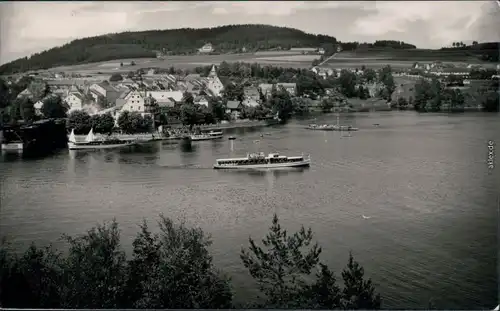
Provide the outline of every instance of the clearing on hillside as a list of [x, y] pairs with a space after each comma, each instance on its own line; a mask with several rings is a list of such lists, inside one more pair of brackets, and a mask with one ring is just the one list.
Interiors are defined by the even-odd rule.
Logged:
[[[272, 65], [297, 68], [309, 68], [313, 59], [318, 58], [318, 55], [302, 55], [297, 52], [292, 53], [275, 52], [272, 57], [262, 57], [262, 55], [257, 55], [253, 53], [235, 54], [213, 55], [172, 56], [167, 56], [161, 59], [157, 58], [146, 58], [115, 60], [111, 61], [70, 66], [56, 67], [48, 70], [59, 72], [84, 72], [86, 73], [99, 72], [105, 73], [110, 72], [125, 72], [132, 71], [143, 68], [168, 68], [173, 67], [177, 69], [191, 69], [200, 66], [211, 65], [213, 64], [218, 65], [224, 61], [230, 63], [235, 62], [258, 63], [268, 65]], [[132, 60], [136, 65], [131, 65]], [[124, 64], [120, 68], [120, 63]]]

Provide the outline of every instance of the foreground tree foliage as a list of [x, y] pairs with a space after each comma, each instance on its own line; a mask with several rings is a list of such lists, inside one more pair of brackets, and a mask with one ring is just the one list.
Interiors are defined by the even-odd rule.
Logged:
[[162, 216], [159, 222], [160, 231], [157, 235], [150, 232], [145, 222], [140, 226], [140, 230], [133, 243], [133, 255], [131, 260], [127, 261], [120, 244], [120, 232], [115, 221], [92, 228], [86, 234], [74, 237], [65, 236], [69, 248], [66, 256], [51, 248], [39, 249], [33, 245], [21, 256], [14, 255], [4, 243], [0, 249], [0, 306], [5, 307], [28, 308], [225, 308], [231, 307], [232, 295], [229, 280], [212, 266], [212, 258], [208, 250], [211, 240], [198, 228], [188, 228], [183, 224], [175, 224], [169, 219]]
[[[213, 309], [232, 308], [233, 293], [229, 278], [215, 268], [209, 249], [212, 240], [199, 228], [189, 228], [183, 223], [176, 223], [161, 215], [158, 223], [159, 231], [154, 233], [149, 228], [147, 222], [143, 221], [133, 242], [133, 253], [128, 261], [120, 243], [120, 231], [115, 221], [97, 226], [78, 236], [63, 236], [69, 248], [63, 253], [50, 247], [39, 248], [32, 244], [22, 255], [15, 254], [6, 242], [0, 243], [0, 306], [6, 308], [142, 308], [155, 309], [175, 308], [182, 309]], [[380, 309], [380, 296], [374, 293], [374, 287], [370, 280], [365, 280], [363, 268], [350, 256], [348, 265], [342, 273], [344, 288], [337, 287], [335, 274], [318, 259], [322, 249], [316, 244], [312, 244], [312, 231], [303, 229], [291, 235], [281, 228], [275, 214], [270, 232], [263, 241], [264, 248], [259, 247], [251, 238], [249, 251], [242, 250], [241, 257], [252, 277], [256, 280], [263, 295], [255, 306], [263, 308], [355, 309]]]
[[48, 96], [43, 100], [43, 104], [41, 110], [42, 114], [47, 118], [64, 118], [66, 117], [67, 109], [68, 111], [67, 106], [63, 101], [60, 96]]
[[345, 287], [341, 290], [336, 284], [336, 278], [333, 272], [324, 264], [320, 260], [321, 249], [317, 243], [312, 244], [313, 235], [311, 229], [301, 228], [299, 232], [289, 234], [286, 230], [281, 228], [277, 215], [275, 213], [269, 232], [262, 241], [263, 247], [258, 246], [252, 238], [249, 239], [250, 246], [248, 250], [243, 249], [240, 256], [251, 276], [257, 281], [260, 291], [264, 296], [259, 299], [262, 303], [256, 306], [260, 308], [280, 308], [349, 309], [379, 309], [381, 305], [380, 296], [376, 294], [371, 280], [364, 280], [364, 270], [353, 258], [351, 253], [349, 257], [349, 263], [342, 273]]
[[0, 249], [0, 307], [16, 306], [18, 308], [31, 308], [35, 307], [46, 308], [58, 308], [61, 306], [60, 301], [60, 294], [62, 275], [64, 268], [60, 253], [50, 247], [44, 248], [38, 248], [34, 245], [31, 245], [22, 256], [16, 256], [11, 252], [8, 244], [3, 240]]
[[70, 113], [67, 120], [67, 129], [74, 130], [75, 134], [79, 135], [88, 133], [92, 127], [91, 118], [89, 114], [84, 111], [77, 110]]
[[104, 224], [90, 230], [84, 235], [74, 237], [66, 236], [65, 238], [69, 246], [68, 256], [63, 261], [64, 270], [62, 288], [60, 293], [62, 306], [64, 308], [119, 308], [119, 299], [122, 295], [126, 278], [126, 262], [125, 255], [120, 246], [120, 236], [117, 223], [114, 221], [108, 225]]
[[135, 112], [123, 111], [118, 118], [117, 122], [119, 127], [124, 133], [128, 134], [143, 133], [147, 133], [151, 131], [153, 126], [153, 119], [148, 114], [143, 117], [140, 113], [133, 111]]
[[188, 228], [183, 224], [176, 224], [161, 215], [159, 224], [160, 228], [160, 234], [156, 235], [150, 232], [145, 221], [141, 226], [141, 230], [134, 241], [133, 259], [129, 262], [129, 276], [127, 289], [131, 292], [129, 297], [133, 297], [133, 301], [128, 301], [136, 308], [230, 308], [232, 299], [232, 294], [228, 279], [213, 267], [212, 258], [207, 248], [212, 244], [210, 238], [199, 228]]

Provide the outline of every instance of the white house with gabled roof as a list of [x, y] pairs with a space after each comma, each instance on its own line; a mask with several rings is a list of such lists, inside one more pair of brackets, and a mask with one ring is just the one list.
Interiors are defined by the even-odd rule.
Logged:
[[119, 98], [118, 100], [117, 98], [117, 106], [120, 105], [121, 107], [120, 112], [128, 111], [131, 112], [135, 112], [144, 113], [145, 111], [145, 104], [144, 97], [142, 93], [138, 91], [131, 91], [121, 98], [121, 103], [118, 103]]
[[84, 99], [82, 94], [75, 92], [73, 92], [64, 98], [64, 102], [66, 102], [69, 107], [68, 113], [71, 113], [72, 111], [81, 110], [83, 109], [83, 103]]
[[207, 43], [197, 51], [201, 52], [199, 53], [209, 53], [214, 51], [213, 47], [211, 43]]

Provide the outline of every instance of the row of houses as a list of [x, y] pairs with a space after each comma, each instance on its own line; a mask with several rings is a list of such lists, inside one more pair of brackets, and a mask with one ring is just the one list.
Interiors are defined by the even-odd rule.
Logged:
[[[45, 81], [51, 90], [51, 96], [55, 95], [60, 96], [67, 105], [69, 114], [76, 110], [82, 110], [91, 114], [102, 114], [109, 113], [117, 119], [123, 111], [137, 112], [143, 115], [147, 114], [150, 101], [154, 99], [162, 110], [167, 110], [182, 101], [185, 91], [193, 94], [195, 104], [209, 107], [209, 98], [215, 96], [221, 96], [224, 87], [217, 74], [214, 66], [206, 78], [196, 74], [192, 74], [182, 78], [171, 75], [157, 75], [151, 70], [146, 74], [148, 78], [138, 81], [127, 79], [117, 82], [110, 82], [106, 81], [89, 83], [79, 80], [55, 80]], [[261, 84], [257, 86], [244, 87], [244, 98], [242, 102], [231, 101], [227, 102], [227, 110], [234, 118], [238, 117], [243, 106], [255, 107], [261, 104], [260, 91], [266, 96], [271, 96], [272, 84]], [[144, 83], [146, 79], [150, 79], [152, 83], [166, 82], [170, 86], [167, 90], [148, 87]], [[296, 95], [296, 83], [276, 83], [275, 87], [282, 87], [292, 95]], [[35, 109], [40, 113], [45, 98], [35, 103]], [[27, 88], [18, 96], [33, 96]]]
[[[423, 66], [417, 63], [413, 67], [405, 70], [400, 70], [392, 73], [395, 76], [421, 77], [421, 73], [412, 69], [419, 69], [424, 73], [428, 75], [432, 75], [437, 77], [444, 78], [451, 76], [456, 76], [463, 77], [468, 80], [470, 76], [471, 67], [465, 68], [454, 68], [440, 66], [439, 64], [426, 64]], [[364, 71], [360, 69], [356, 68], [337, 68], [335, 69], [323, 67], [314, 67], [310, 70], [317, 75], [325, 79], [329, 77], [339, 77], [341, 70], [347, 70], [357, 75], [363, 75]], [[492, 78], [496, 78], [500, 75], [493, 75]]]
[[[441, 70], [445, 70], [447, 69], [451, 71], [468, 71], [474, 69], [478, 69], [480, 70], [485, 68], [479, 64], [471, 64], [463, 63], [458, 65], [447, 63], [443, 63], [438, 61], [436, 62], [429, 63], [425, 63], [415, 62], [412, 67], [413, 68], [415, 69], [432, 70], [436, 71]], [[500, 70], [500, 64], [497, 64], [496, 67], [497, 70]]]
[[298, 52], [304, 54], [315, 54], [324, 55], [325, 53], [325, 49], [323, 48], [305, 48], [293, 47], [289, 50], [293, 52]]
[[324, 79], [328, 78], [329, 77], [338, 77], [342, 71], [342, 70], [346, 70], [355, 74], [359, 76], [364, 74], [364, 70], [357, 68], [338, 68], [320, 67], [316, 66], [311, 69], [311, 71], [320, 77]]

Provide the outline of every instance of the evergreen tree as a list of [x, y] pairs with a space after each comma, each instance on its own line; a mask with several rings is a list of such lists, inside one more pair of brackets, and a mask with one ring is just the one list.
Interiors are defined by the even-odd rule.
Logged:
[[342, 295], [341, 304], [343, 309], [362, 309], [366, 310], [373, 309], [380, 309], [381, 305], [381, 300], [380, 295], [375, 293], [375, 289], [372, 283], [371, 279], [364, 280], [364, 269], [354, 259], [351, 252], [349, 255], [349, 260], [347, 266], [342, 273], [342, 277], [344, 281], [344, 287], [342, 291]]
[[312, 242], [313, 235], [310, 227], [307, 231], [303, 226], [299, 232], [289, 235], [286, 230], [281, 228], [277, 215], [275, 213], [269, 232], [262, 241], [264, 248], [258, 246], [252, 238], [249, 238], [250, 247], [249, 251], [242, 249], [240, 256], [244, 265], [249, 271], [251, 276], [257, 281], [260, 291], [265, 295], [264, 300], [264, 307], [269, 308], [299, 308], [304, 305], [304, 292], [308, 290], [308, 284], [306, 279], [318, 264], [321, 248], [315, 243], [310, 249], [306, 249]]

